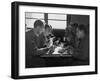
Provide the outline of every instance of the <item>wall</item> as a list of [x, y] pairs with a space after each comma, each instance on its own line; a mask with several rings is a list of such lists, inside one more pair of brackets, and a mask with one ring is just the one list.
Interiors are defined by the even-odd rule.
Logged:
[[[12, 81], [14, 80], [10, 78], [10, 71], [11, 65], [10, 67], [11, 63], [10, 64], [11, 60], [11, 2], [15, 0], [1, 0], [0, 3], [0, 81]], [[32, 80], [37, 81], [90, 81], [88, 80], [93, 81], [99, 81], [100, 79], [100, 74], [96, 75], [89, 75], [75, 76], [71, 76], [59, 77], [47, 78], [31, 79], [28, 80], [27, 78], [25, 81], [34, 81]], [[23, 1], [38, 2], [47, 3], [51, 3], [64, 4], [79, 5], [95, 6], [98, 6], [99, 8], [99, 9], [97, 10], [100, 10], [100, 5], [100, 0], [20, 0]], [[100, 21], [100, 15], [98, 16], [98, 21]], [[98, 67], [99, 69], [100, 67], [100, 63], [97, 64], [99, 64]], [[100, 28], [99, 29], [100, 24], [99, 22], [98, 31]], [[100, 58], [100, 55], [98, 55], [98, 58]], [[99, 41], [100, 41], [100, 36], [98, 40]], [[98, 12], [99, 15], [100, 13], [100, 11], [99, 11]], [[100, 62], [100, 59], [97, 60]], [[100, 48], [100, 46], [98, 46], [99, 48]], [[22, 81], [21, 79], [20, 81]], [[99, 33], [100, 35], [100, 32]], [[100, 43], [98, 44], [99, 45]], [[99, 52], [100, 54], [100, 51]], [[100, 69], [99, 70], [100, 72]]]
[[81, 24], [88, 25], [89, 23], [89, 16], [85, 15], [71, 15], [71, 22]]

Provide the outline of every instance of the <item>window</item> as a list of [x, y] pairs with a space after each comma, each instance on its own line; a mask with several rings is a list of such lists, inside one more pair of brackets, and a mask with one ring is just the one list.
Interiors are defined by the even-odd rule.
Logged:
[[48, 24], [52, 25], [53, 29], [65, 29], [67, 25], [66, 26], [67, 22], [67, 18], [66, 14], [48, 14]]
[[38, 19], [43, 21], [44, 23], [44, 13], [36, 13], [30, 12], [26, 12], [25, 15], [25, 21], [26, 29], [34, 28], [33, 27], [34, 22]]
[[52, 20], [48, 20], [48, 22], [52, 27], [54, 29], [65, 29], [66, 27], [66, 21], [62, 21]]
[[48, 19], [53, 19], [62, 20], [66, 20], [66, 15], [62, 14], [49, 14], [48, 12]]
[[35, 27], [33, 27], [34, 22], [38, 19], [42, 21], [51, 25], [53, 29], [65, 29], [67, 26], [67, 15], [65, 14], [51, 13], [44, 13], [30, 12], [26, 12], [25, 15], [25, 21], [26, 31]]
[[44, 14], [42, 13], [38, 13], [30, 12], [26, 12], [25, 17], [28, 18], [35, 18], [40, 19], [44, 19]]

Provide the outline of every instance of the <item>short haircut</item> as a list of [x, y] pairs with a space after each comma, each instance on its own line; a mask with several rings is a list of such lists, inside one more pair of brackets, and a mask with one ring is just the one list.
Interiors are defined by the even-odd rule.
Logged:
[[78, 24], [76, 23], [71, 23], [69, 24], [73, 27], [74, 25], [74, 27], [78, 27]]
[[38, 26], [43, 26], [44, 25], [42, 21], [40, 20], [36, 20], [34, 23], [34, 28], [36, 28]]
[[86, 35], [88, 33], [87, 30], [86, 26], [84, 24], [80, 24], [77, 28], [80, 30], [83, 30]]
[[45, 29], [49, 29], [48, 28], [52, 30], [52, 26], [47, 24], [45, 24]]

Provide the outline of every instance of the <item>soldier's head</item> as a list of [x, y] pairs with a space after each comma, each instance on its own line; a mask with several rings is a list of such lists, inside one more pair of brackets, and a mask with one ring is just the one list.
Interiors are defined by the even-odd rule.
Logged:
[[45, 24], [45, 35], [48, 35], [52, 33], [52, 26], [47, 24]]
[[68, 26], [68, 28], [73, 30], [74, 29], [75, 30], [78, 26], [78, 24], [77, 23], [73, 23], [71, 22]]
[[76, 32], [76, 36], [79, 38], [84, 38], [86, 36], [87, 32], [86, 28], [84, 24], [81, 24], [77, 27]]
[[34, 23], [34, 28], [35, 32], [37, 32], [38, 34], [42, 34], [40, 33], [44, 32], [44, 23], [40, 20], [36, 20]]

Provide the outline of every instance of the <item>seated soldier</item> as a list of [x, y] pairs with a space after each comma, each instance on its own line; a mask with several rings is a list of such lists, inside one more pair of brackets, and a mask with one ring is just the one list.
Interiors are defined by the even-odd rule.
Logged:
[[78, 42], [78, 44], [76, 48], [74, 49], [73, 60], [73, 64], [78, 65], [76, 64], [81, 64], [79, 65], [84, 64], [89, 64], [89, 35], [87, 30], [85, 26], [85, 25], [82, 24], [78, 26], [76, 31], [76, 35], [78, 39], [79, 40], [75, 42]]
[[38, 67], [45, 66], [45, 60], [41, 58], [40, 59], [40, 55], [42, 55], [46, 53], [50, 48], [44, 46], [45, 41], [45, 37], [43, 33], [45, 29], [44, 27], [44, 23], [40, 20], [36, 20], [34, 23], [34, 29], [30, 30], [31, 31], [26, 32], [26, 67], [29, 67], [27, 68], [32, 67]]
[[46, 39], [45, 44], [47, 47], [51, 47], [48, 52], [47, 54], [50, 54], [51, 52], [51, 55], [54, 50], [54, 46], [53, 48], [54, 44], [54, 41], [53, 41], [55, 37], [54, 36], [52, 33], [52, 26], [47, 24], [45, 24], [45, 30], [44, 34], [45, 38]]
[[45, 24], [45, 30], [44, 35], [46, 39], [45, 45], [48, 46], [50, 45], [50, 39], [53, 35], [52, 34], [52, 27], [50, 26], [51, 25]]
[[66, 46], [71, 45], [73, 47], [75, 47], [74, 43], [75, 44], [76, 31], [76, 29], [78, 25], [77, 23], [72, 23], [66, 28], [65, 33], [64, 39]]

